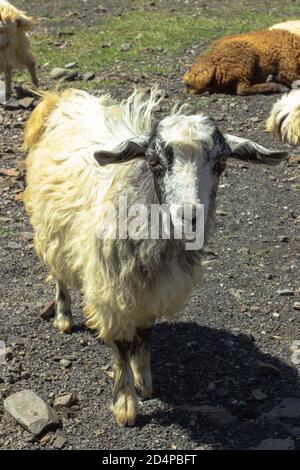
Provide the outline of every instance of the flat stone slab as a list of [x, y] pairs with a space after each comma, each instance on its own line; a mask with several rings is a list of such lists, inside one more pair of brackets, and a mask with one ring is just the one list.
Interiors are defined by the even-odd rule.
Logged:
[[269, 438], [271, 439], [266, 439], [261, 442], [259, 446], [254, 449], [256, 450], [295, 450], [295, 442], [291, 438], [281, 439], [273, 439]]
[[16, 421], [28, 431], [35, 435], [39, 435], [44, 431], [50, 428], [57, 428], [60, 424], [60, 419], [54, 410], [36, 394], [30, 390], [25, 390], [15, 393], [4, 400], [4, 408]]

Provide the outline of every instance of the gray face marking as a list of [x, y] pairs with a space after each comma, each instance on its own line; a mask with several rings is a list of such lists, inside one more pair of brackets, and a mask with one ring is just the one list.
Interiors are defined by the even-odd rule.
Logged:
[[[230, 149], [224, 137], [212, 120], [202, 118], [204, 124], [199, 126], [199, 137], [195, 136], [194, 141], [186, 145], [183, 135], [182, 142], [167, 144], [162, 131], [160, 134], [160, 127], [157, 126], [151, 136], [146, 151], [146, 159], [154, 178], [155, 187], [158, 197], [160, 203], [165, 203], [170, 206], [177, 205], [182, 207], [189, 204], [194, 205], [199, 203], [204, 204], [206, 217], [208, 215], [210, 206], [211, 198], [215, 198], [219, 176], [225, 170], [225, 159], [230, 155]], [[180, 128], [178, 134], [180, 138]]]

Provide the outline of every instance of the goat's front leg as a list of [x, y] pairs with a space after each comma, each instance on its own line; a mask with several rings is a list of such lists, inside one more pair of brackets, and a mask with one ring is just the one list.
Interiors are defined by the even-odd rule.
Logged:
[[5, 74], [5, 100], [8, 101], [11, 95], [12, 91], [12, 68], [7, 65], [4, 72]]
[[131, 426], [135, 423], [137, 412], [137, 399], [134, 384], [134, 379], [130, 364], [130, 352], [132, 348], [132, 343], [125, 341], [116, 341], [113, 343], [114, 357], [114, 367], [113, 390], [113, 410], [117, 423], [122, 426]]
[[37, 87], [39, 86], [39, 84], [36, 72], [36, 67], [35, 60], [32, 54], [27, 52], [27, 55], [23, 58], [25, 65], [29, 71], [32, 83]]
[[71, 300], [69, 292], [66, 286], [60, 281], [56, 281], [56, 313], [54, 323], [53, 323], [56, 328], [62, 332], [67, 332], [71, 331], [73, 324], [71, 309]]
[[135, 386], [138, 392], [142, 399], [147, 399], [151, 398], [152, 394], [152, 380], [150, 364], [150, 357], [149, 342], [152, 330], [153, 327], [146, 329], [136, 329], [136, 335], [131, 352], [130, 362], [134, 377]]

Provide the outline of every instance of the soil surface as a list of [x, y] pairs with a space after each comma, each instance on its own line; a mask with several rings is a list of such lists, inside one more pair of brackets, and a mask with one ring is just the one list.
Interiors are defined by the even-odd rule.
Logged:
[[[161, 321], [154, 329], [152, 344], [153, 399], [140, 403], [137, 424], [132, 428], [121, 428], [116, 425], [109, 407], [111, 403], [111, 356], [109, 348], [98, 341], [93, 333], [84, 327], [79, 293], [73, 292], [73, 311], [76, 324], [73, 334], [60, 335], [50, 323], [40, 318], [41, 306], [54, 297], [54, 286], [45, 282], [46, 272], [34, 253], [31, 227], [18, 196], [24, 189], [24, 153], [20, 150], [23, 126], [31, 112], [25, 109], [5, 110], [0, 107], [0, 168], [13, 171], [0, 173], [0, 261], [1, 271], [0, 294], [0, 340], [13, 350], [6, 365], [0, 365], [0, 449], [53, 449], [54, 431], [36, 439], [21, 427], [3, 410], [3, 399], [14, 392], [25, 389], [33, 390], [51, 405], [56, 397], [70, 393], [78, 398], [75, 404], [59, 411], [66, 439], [64, 449], [247, 449], [256, 447], [265, 439], [289, 439], [300, 449], [300, 412], [292, 418], [272, 419], [267, 414], [285, 398], [300, 398], [299, 381], [300, 365], [293, 364], [291, 348], [293, 340], [300, 340], [300, 312], [292, 306], [300, 300], [299, 266], [300, 262], [299, 237], [300, 217], [299, 194], [300, 184], [299, 165], [286, 162], [275, 168], [230, 162], [220, 184], [218, 196], [218, 228], [207, 250], [204, 282], [193, 293], [178, 320], [171, 324]], [[203, 112], [213, 116], [223, 131], [253, 139], [266, 146], [286, 149], [294, 156], [299, 155], [300, 147], [284, 145], [264, 131], [265, 121], [278, 95], [241, 97], [225, 95], [198, 97], [187, 95], [180, 78], [193, 59], [186, 54], [174, 61], [174, 73], [165, 80], [156, 75], [145, 78], [136, 84], [148, 87], [157, 82], [167, 92], [159, 113], [164, 116], [176, 102], [190, 104], [193, 112]], [[140, 3], [121, 1], [104, 1], [100, 4], [112, 15], [118, 15], [130, 8], [165, 8], [188, 9], [191, 2], [177, 2], [173, 1]], [[79, 12], [71, 21], [88, 25], [100, 6], [98, 1], [77, 1], [72, 1], [72, 10]], [[64, 21], [60, 2], [53, 1], [26, 1], [26, 10], [41, 18], [49, 9]], [[224, 409], [234, 417], [227, 423], [201, 412], [202, 405]], [[279, 2], [247, 2], [247, 8], [271, 8], [275, 19], [280, 10]], [[126, 97], [133, 87], [124, 81], [123, 86], [112, 87], [111, 94], [117, 98]], [[228, 9], [233, 2], [209, 2], [209, 6], [216, 4]], [[282, 289], [289, 289], [289, 295], [282, 295]], [[238, 9], [246, 6], [241, 2], [236, 2]]]

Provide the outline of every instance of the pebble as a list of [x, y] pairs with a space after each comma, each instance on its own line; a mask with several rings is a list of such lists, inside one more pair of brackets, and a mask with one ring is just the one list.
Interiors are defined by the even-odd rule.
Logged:
[[73, 362], [67, 359], [62, 359], [58, 362], [60, 362], [61, 367], [66, 369], [70, 367], [72, 363]]
[[254, 399], [254, 400], [258, 401], [262, 401], [266, 399], [268, 397], [259, 389], [256, 389], [252, 390], [252, 396]]
[[47, 429], [60, 426], [60, 420], [55, 411], [35, 393], [30, 390], [24, 390], [13, 394], [4, 400], [4, 408], [16, 421], [28, 431], [37, 436]]
[[272, 375], [277, 375], [281, 373], [280, 369], [279, 369], [271, 364], [265, 362], [259, 361], [258, 361], [256, 365], [257, 371], [258, 374], [268, 376]]
[[300, 88], [300, 80], [296, 80], [292, 82], [292, 86], [291, 84], [292, 89], [295, 89]]
[[272, 315], [273, 318], [275, 319], [279, 319], [280, 318], [280, 314], [278, 312], [274, 312]]
[[281, 439], [274, 439], [270, 438], [272, 439], [266, 439], [262, 441], [261, 442], [258, 447], [255, 448], [255, 450], [295, 450], [295, 442], [291, 438]]
[[73, 68], [77, 65], [77, 61], [72, 62], [68, 63], [65, 65], [65, 69], [69, 69]]
[[293, 308], [297, 310], [300, 310], [300, 302], [296, 302], [293, 304]]
[[7, 110], [13, 110], [11, 111], [18, 110], [20, 107], [19, 102], [15, 98], [11, 98], [4, 104], [4, 108]]
[[65, 445], [67, 441], [67, 439], [62, 430], [57, 430], [53, 444], [52, 444], [55, 449], [62, 449]]
[[69, 408], [75, 401], [75, 399], [73, 395], [71, 394], [67, 394], [65, 395], [60, 396], [56, 398], [55, 399], [53, 405], [54, 408], [57, 409], [64, 407]]
[[84, 74], [83, 74], [82, 78], [84, 78], [82, 79], [86, 81], [90, 81], [94, 80], [95, 76], [95, 73], [93, 72], [88, 72]]
[[55, 302], [56, 301], [52, 300], [43, 305], [42, 309], [40, 313], [40, 317], [45, 320], [49, 320], [49, 319], [54, 317], [55, 315]]
[[6, 89], [5, 86], [5, 82], [1, 80], [0, 81], [0, 104], [4, 104], [6, 100], [5, 97], [5, 93]]
[[286, 288], [284, 289], [279, 289], [275, 292], [278, 292], [276, 293], [282, 296], [292, 296], [294, 295], [294, 291], [290, 289]]
[[15, 249], [19, 249], [21, 248], [21, 244], [20, 244], [16, 242], [8, 242], [7, 246], [8, 248], [13, 250]]
[[27, 109], [28, 109], [32, 107], [35, 100], [35, 98], [33, 97], [26, 97], [19, 100], [19, 104], [22, 108]]
[[55, 67], [57, 68], [53, 68], [50, 72], [50, 78], [54, 79], [55, 80], [65, 77], [68, 73], [68, 72], [65, 68], [61, 68]]

